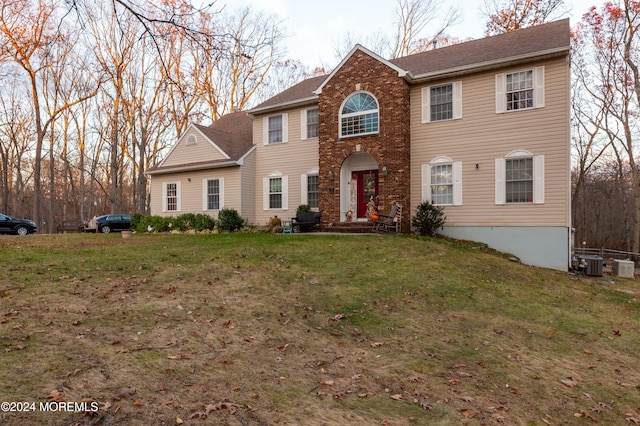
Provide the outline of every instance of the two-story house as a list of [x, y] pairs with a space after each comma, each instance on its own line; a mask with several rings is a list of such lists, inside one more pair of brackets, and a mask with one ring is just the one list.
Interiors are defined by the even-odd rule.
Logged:
[[[378, 200], [381, 212], [388, 211], [395, 201], [403, 205], [403, 231], [408, 232], [415, 207], [425, 200], [444, 207], [446, 216], [444, 235], [482, 242], [494, 248], [517, 255], [525, 263], [564, 270], [568, 269], [570, 252], [570, 156], [569, 129], [570, 61], [569, 20], [562, 20], [510, 33], [476, 40], [388, 61], [358, 44], [329, 75], [307, 79], [259, 105], [237, 119], [252, 122], [251, 146], [245, 136], [242, 160], [220, 168], [224, 156], [213, 157], [221, 144], [210, 134], [211, 159], [192, 147], [191, 154], [176, 154], [188, 152], [189, 137], [203, 138], [206, 130], [194, 125], [159, 166], [151, 171], [152, 214], [179, 214], [186, 211], [216, 213], [206, 205], [208, 181], [236, 169], [248, 169], [244, 173], [254, 184], [233, 183], [234, 198], [229, 197], [232, 178], [224, 178], [225, 203], [217, 205], [235, 208], [252, 223], [265, 224], [272, 216], [292, 217], [301, 203], [322, 211], [322, 227], [352, 219], [365, 221], [368, 200]], [[167, 186], [181, 188], [183, 197], [197, 197], [197, 205], [184, 209], [186, 201], [170, 202]], [[219, 165], [190, 171], [179, 166], [209, 161]], [[194, 189], [187, 194], [185, 188], [195, 182]], [[221, 126], [214, 122], [210, 132]]]

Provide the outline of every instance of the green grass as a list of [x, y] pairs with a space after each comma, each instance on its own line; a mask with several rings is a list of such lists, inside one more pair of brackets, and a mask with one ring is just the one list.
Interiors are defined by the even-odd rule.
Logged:
[[197, 424], [205, 415], [214, 424], [577, 424], [594, 421], [604, 424], [623, 424], [640, 420], [640, 340], [640, 290], [635, 280], [588, 278], [512, 263], [504, 256], [471, 244], [409, 236], [274, 235], [270, 234], [171, 235], [136, 235], [125, 241], [118, 235], [45, 235], [0, 238], [0, 353], [4, 367], [0, 382], [0, 401], [46, 401], [56, 389], [67, 401], [98, 400], [101, 410], [90, 417], [81, 413], [0, 413], [2, 424], [175, 424], [178, 419]]

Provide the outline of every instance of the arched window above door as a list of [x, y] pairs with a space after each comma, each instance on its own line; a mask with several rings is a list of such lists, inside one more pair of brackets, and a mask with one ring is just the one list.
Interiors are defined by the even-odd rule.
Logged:
[[364, 92], [359, 92], [350, 96], [343, 104], [340, 113], [340, 137], [345, 137], [376, 133], [379, 131], [379, 107], [376, 98], [371, 94]]

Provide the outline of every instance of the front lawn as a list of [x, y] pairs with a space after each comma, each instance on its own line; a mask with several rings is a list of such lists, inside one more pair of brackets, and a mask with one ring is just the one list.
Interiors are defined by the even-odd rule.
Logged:
[[[0, 238], [0, 350], [0, 401], [16, 402], [0, 412], [0, 424], [174, 425], [179, 424], [278, 425], [567, 424], [640, 424], [640, 288], [635, 281], [615, 278], [587, 278], [521, 265], [473, 244], [409, 236], [296, 234], [136, 235], [124, 240], [120, 235], [68, 234]], [[87, 413], [67, 411], [79, 407], [89, 408]]]

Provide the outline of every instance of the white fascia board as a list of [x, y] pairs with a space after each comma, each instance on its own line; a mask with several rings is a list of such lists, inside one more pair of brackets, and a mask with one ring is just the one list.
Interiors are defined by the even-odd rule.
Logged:
[[317, 104], [318, 100], [318, 96], [314, 96], [310, 97], [304, 98], [282, 103], [259, 108], [252, 109], [247, 112], [248, 115], [253, 118], [255, 115], [267, 113], [274, 111], [281, 110], [289, 109], [305, 105]]

